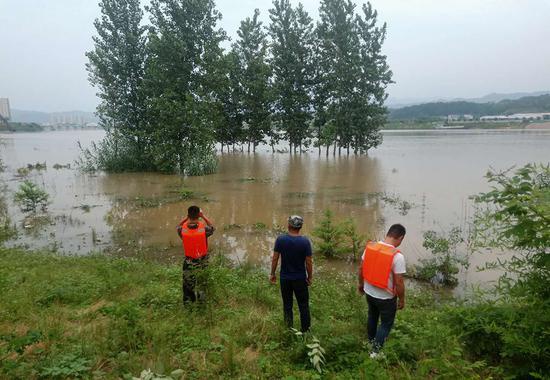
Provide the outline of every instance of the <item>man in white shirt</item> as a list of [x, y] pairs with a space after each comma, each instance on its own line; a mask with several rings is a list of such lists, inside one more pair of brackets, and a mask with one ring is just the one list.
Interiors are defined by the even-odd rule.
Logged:
[[[376, 243], [369, 242], [363, 254], [358, 274], [358, 289], [360, 294], [366, 294], [368, 306], [368, 322], [367, 327], [369, 340], [374, 347], [370, 357], [376, 357], [378, 352], [382, 347], [389, 334], [394, 322], [397, 309], [403, 309], [405, 304], [405, 289], [403, 275], [406, 271], [405, 259], [403, 255], [397, 248], [404, 239], [406, 232], [405, 228], [400, 224], [394, 224], [389, 229], [384, 240]], [[377, 325], [380, 318], [380, 326]]]

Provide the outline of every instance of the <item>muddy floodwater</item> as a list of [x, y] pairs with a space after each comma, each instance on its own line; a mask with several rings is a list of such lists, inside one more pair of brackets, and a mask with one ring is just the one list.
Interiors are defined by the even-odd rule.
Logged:
[[[402, 222], [409, 231], [401, 249], [411, 264], [430, 254], [422, 247], [422, 233], [428, 230], [444, 232], [457, 225], [467, 234], [474, 209], [469, 196], [490, 189], [483, 177], [490, 167], [499, 170], [532, 162], [550, 162], [550, 131], [436, 131], [384, 132], [384, 143], [367, 156], [319, 156], [315, 150], [300, 155], [272, 154], [267, 150], [255, 154], [225, 153], [219, 156], [218, 174], [201, 177], [183, 178], [179, 176], [149, 173], [115, 174], [83, 174], [75, 169], [74, 161], [79, 155], [77, 140], [84, 146], [101, 139], [103, 131], [69, 131], [0, 135], [0, 155], [6, 168], [0, 175], [12, 220], [17, 225], [18, 237], [9, 244], [38, 248], [49, 247], [64, 253], [86, 254], [99, 251], [128, 256], [140, 255], [173, 261], [181, 257], [181, 243], [174, 229], [190, 204], [198, 204], [218, 228], [210, 243], [211, 249], [242, 263], [267, 265], [275, 237], [284, 228], [288, 214], [302, 214], [305, 220], [304, 233], [308, 235], [326, 208], [332, 210], [337, 221], [349, 217], [356, 221], [359, 232], [372, 239], [381, 237], [390, 224]], [[13, 202], [13, 194], [25, 177], [45, 187], [51, 197], [48, 213], [39, 219], [26, 219]], [[475, 269], [492, 255], [472, 255], [470, 269], [463, 274], [463, 284], [483, 283], [496, 277], [489, 272], [479, 272]], [[47, 164], [46, 169], [33, 169], [25, 176], [17, 169], [38, 162]], [[323, 266], [351, 270], [351, 264], [327, 262]]]

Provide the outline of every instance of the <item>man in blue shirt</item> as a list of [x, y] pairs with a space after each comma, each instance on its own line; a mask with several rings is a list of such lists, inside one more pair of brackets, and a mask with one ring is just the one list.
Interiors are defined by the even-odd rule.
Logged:
[[301, 331], [304, 332], [308, 331], [310, 327], [309, 296], [308, 287], [312, 282], [312, 251], [310, 241], [304, 236], [300, 235], [300, 231], [303, 225], [303, 218], [297, 215], [289, 216], [288, 223], [288, 233], [278, 237], [275, 243], [272, 260], [270, 280], [272, 284], [276, 284], [276, 273], [279, 257], [281, 257], [280, 284], [282, 298], [283, 302], [284, 320], [288, 327], [293, 327], [293, 294], [296, 298], [300, 313]]

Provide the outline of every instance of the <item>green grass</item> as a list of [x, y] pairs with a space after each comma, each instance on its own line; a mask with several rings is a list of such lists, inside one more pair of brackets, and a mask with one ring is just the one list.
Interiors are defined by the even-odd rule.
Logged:
[[[0, 378], [124, 378], [149, 368], [158, 373], [167, 374], [181, 368], [185, 379], [237, 378], [300, 379], [473, 378], [501, 377], [503, 372], [497, 366], [491, 367], [469, 354], [448, 311], [458, 306], [438, 303], [431, 295], [409, 293], [406, 308], [398, 313], [395, 326], [385, 348], [386, 358], [376, 361], [370, 359], [365, 327], [367, 308], [365, 300], [356, 294], [354, 277], [318, 273], [311, 290], [312, 333], [326, 351], [322, 375], [312, 368], [307, 355], [308, 349], [303, 342], [283, 326], [279, 287], [268, 284], [267, 274], [249, 267], [232, 267], [220, 256], [213, 256], [207, 273], [208, 285], [207, 303], [185, 308], [181, 306], [181, 267], [176, 265], [164, 265], [138, 260], [112, 258], [104, 256], [69, 257], [0, 247]], [[297, 309], [294, 323], [298, 325]]]

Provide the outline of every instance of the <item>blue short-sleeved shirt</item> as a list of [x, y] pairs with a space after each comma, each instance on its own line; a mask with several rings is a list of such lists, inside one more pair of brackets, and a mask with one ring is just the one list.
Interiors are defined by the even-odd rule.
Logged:
[[303, 236], [292, 236], [287, 234], [277, 237], [275, 244], [274, 251], [279, 253], [281, 257], [281, 265], [280, 278], [284, 280], [302, 280], [307, 278], [306, 274], [305, 261], [306, 257], [312, 255], [311, 243], [307, 237]]

